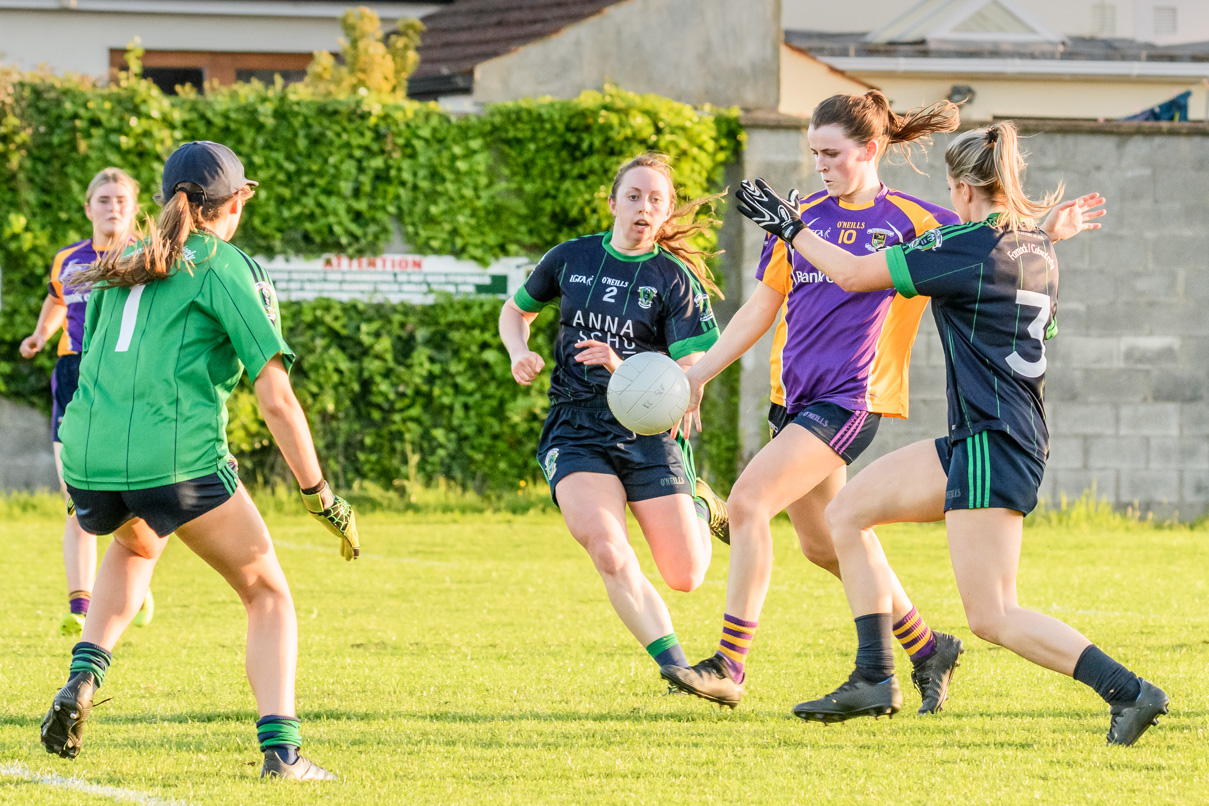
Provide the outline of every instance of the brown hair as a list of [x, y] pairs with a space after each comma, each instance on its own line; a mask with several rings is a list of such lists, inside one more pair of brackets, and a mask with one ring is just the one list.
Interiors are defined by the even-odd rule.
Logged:
[[871, 90], [862, 95], [837, 94], [819, 103], [812, 112], [810, 125], [815, 128], [827, 125], [838, 125], [849, 139], [862, 144], [875, 140], [879, 142], [882, 151], [896, 150], [918, 171], [910, 157], [916, 140], [920, 146], [927, 145], [930, 134], [950, 132], [958, 127], [959, 108], [947, 100], [910, 110], [901, 116], [894, 113], [886, 96], [878, 90]]
[[129, 287], [167, 278], [175, 271], [182, 256], [184, 241], [203, 224], [219, 219], [224, 208], [237, 196], [246, 200], [254, 194], [253, 188], [246, 186], [223, 199], [203, 200], [200, 187], [191, 183], [181, 183], [180, 187], [166, 203], [155, 221], [147, 220], [147, 233], [138, 235], [133, 249], [127, 249], [125, 244], [116, 244], [90, 266], [72, 274], [72, 285], [85, 288], [104, 287]]
[[615, 200], [625, 174], [633, 168], [644, 167], [652, 169], [660, 173], [667, 179], [671, 193], [669, 217], [655, 234], [655, 242], [685, 264], [711, 295], [721, 299], [723, 295], [713, 280], [713, 276], [705, 261], [718, 255], [720, 251], [712, 252], [698, 249], [690, 243], [690, 239], [720, 225], [720, 221], [709, 215], [698, 218], [697, 213], [701, 207], [712, 203], [725, 196], [725, 192], [694, 199], [679, 205], [669, 157], [661, 153], [650, 151], [630, 159], [619, 168], [613, 181], [609, 197]]
[[121, 169], [114, 167], [108, 167], [103, 169], [94, 176], [87, 187], [85, 197], [86, 203], [91, 201], [92, 197], [101, 186], [111, 183], [122, 185], [128, 189], [136, 204], [140, 188], [138, 183], [131, 176]]
[[968, 131], [954, 139], [946, 149], [945, 159], [949, 177], [954, 181], [964, 181], [1006, 208], [996, 223], [997, 227], [1011, 231], [1036, 227], [1036, 219], [1060, 201], [1064, 188], [1063, 183], [1039, 201], [1030, 200], [1023, 189], [1022, 176], [1026, 167], [1025, 154], [1020, 148], [1016, 126], [1010, 121], [1002, 121], [985, 128]]

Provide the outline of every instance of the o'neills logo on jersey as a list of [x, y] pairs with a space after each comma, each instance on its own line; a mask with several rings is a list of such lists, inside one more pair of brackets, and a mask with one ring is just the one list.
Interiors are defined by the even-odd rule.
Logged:
[[638, 288], [638, 298], [639, 306], [644, 309], [650, 309], [654, 302], [657, 292], [654, 287], [644, 286]]

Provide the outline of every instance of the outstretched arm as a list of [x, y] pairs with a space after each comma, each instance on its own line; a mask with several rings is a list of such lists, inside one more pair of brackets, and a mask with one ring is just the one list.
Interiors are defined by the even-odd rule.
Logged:
[[43, 303], [38, 320], [33, 333], [22, 341], [19, 347], [20, 354], [27, 359], [32, 358], [39, 352], [54, 333], [62, 327], [66, 317], [67, 309], [65, 304], [52, 294], [48, 294]]
[[508, 299], [503, 306], [500, 314], [498, 326], [500, 337], [510, 357], [513, 377], [520, 385], [530, 385], [544, 366], [544, 361], [539, 354], [529, 349], [530, 324], [538, 315], [521, 310], [512, 299]]
[[846, 291], [858, 292], [894, 288], [884, 252], [878, 252], [862, 256], [854, 255], [837, 246], [826, 241], [809, 230], [796, 212], [796, 206], [777, 195], [763, 179], [752, 181], [744, 180], [736, 193], [737, 207], [740, 212], [767, 231], [784, 240], [797, 252]]
[[1083, 231], [1101, 228], [1101, 223], [1091, 223], [1091, 219], [1099, 218], [1107, 213], [1103, 206], [1106, 201], [1099, 193], [1093, 192], [1055, 206], [1046, 217], [1040, 227], [1054, 243], [1073, 237]]

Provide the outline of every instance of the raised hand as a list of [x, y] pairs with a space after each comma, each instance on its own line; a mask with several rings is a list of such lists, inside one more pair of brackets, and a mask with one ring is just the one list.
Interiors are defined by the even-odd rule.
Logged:
[[777, 195], [762, 178], [758, 178], [753, 182], [745, 179], [736, 193], [736, 206], [739, 212], [770, 233], [791, 244], [794, 237], [806, 226], [801, 218], [798, 193], [796, 189], [791, 191], [787, 200]]
[[1042, 224], [1041, 229], [1045, 231], [1054, 242], [1068, 239], [1086, 230], [1101, 228], [1100, 222], [1092, 223], [1091, 219], [1102, 217], [1107, 212], [1103, 206], [1107, 201], [1098, 193], [1094, 192], [1059, 204], [1052, 209]]

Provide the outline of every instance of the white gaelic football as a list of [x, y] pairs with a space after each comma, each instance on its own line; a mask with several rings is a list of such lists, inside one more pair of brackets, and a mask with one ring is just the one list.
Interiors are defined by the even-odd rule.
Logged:
[[669, 431], [683, 416], [688, 406], [690, 394], [689, 384], [684, 371], [674, 360], [664, 354], [653, 352], [641, 352], [625, 360], [612, 375], [607, 390], [607, 398], [610, 409], [622, 425], [638, 434], [651, 435]]

